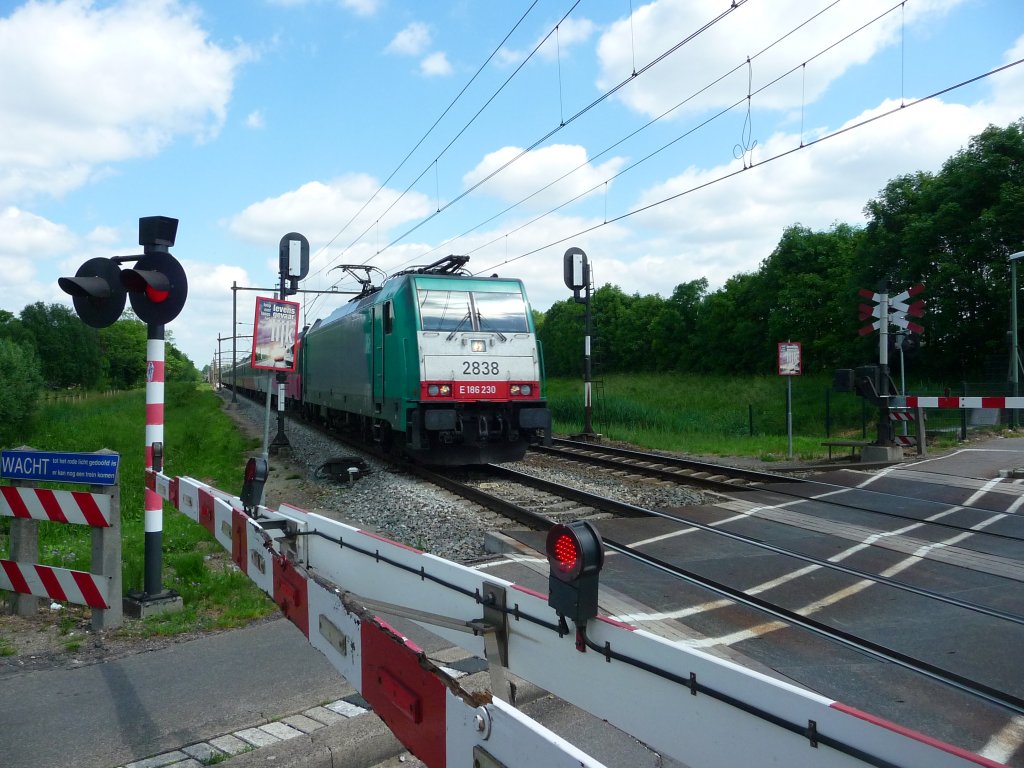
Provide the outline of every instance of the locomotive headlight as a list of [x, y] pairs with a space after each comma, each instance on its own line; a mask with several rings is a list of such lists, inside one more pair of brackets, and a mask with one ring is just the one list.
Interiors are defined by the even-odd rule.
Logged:
[[452, 392], [451, 385], [446, 383], [440, 384], [432, 383], [427, 386], [427, 395], [433, 397], [450, 397]]
[[486, 341], [479, 339], [472, 339], [471, 342], [471, 351], [475, 353], [481, 353], [486, 351]]
[[532, 392], [532, 388], [530, 384], [510, 384], [510, 396], [529, 396]]
[[440, 387], [436, 384], [430, 384], [427, 389], [428, 395], [433, 396], [438, 396], [440, 392]]

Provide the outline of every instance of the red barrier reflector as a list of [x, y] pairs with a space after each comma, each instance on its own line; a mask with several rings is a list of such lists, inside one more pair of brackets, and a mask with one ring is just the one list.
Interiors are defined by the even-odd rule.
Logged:
[[248, 518], [242, 511], [232, 508], [232, 559], [244, 574], [248, 575], [247, 548], [247, 536], [246, 525]]
[[415, 651], [399, 637], [379, 625], [375, 619], [362, 621], [360, 630], [363, 661], [362, 679], [363, 687], [362, 694], [377, 714], [407, 748], [428, 766], [446, 766], [446, 688], [432, 665], [421, 652]]
[[309, 634], [308, 586], [305, 575], [298, 571], [284, 556], [273, 556], [273, 597], [284, 615], [303, 632], [308, 640]]
[[204, 489], [200, 489], [198, 494], [199, 498], [199, 506], [198, 521], [210, 534], [215, 535], [215, 526], [214, 499], [213, 495]]

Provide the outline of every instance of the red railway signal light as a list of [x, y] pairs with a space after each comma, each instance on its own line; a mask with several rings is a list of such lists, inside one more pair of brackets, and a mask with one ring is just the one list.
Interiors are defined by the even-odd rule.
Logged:
[[578, 626], [597, 615], [598, 579], [604, 560], [603, 542], [596, 528], [589, 521], [575, 521], [568, 524], [556, 524], [547, 532], [546, 551], [550, 567], [548, 604], [561, 615], [573, 620]]
[[187, 280], [184, 270], [180, 264], [171, 254], [164, 252], [153, 252], [145, 255], [137, 261], [134, 268], [121, 271], [121, 280], [128, 292], [132, 307], [138, 317], [148, 324], [165, 324], [177, 317], [184, 305], [187, 295]]
[[[119, 318], [129, 297], [137, 317], [150, 325], [162, 325], [174, 319], [183, 308], [187, 295], [187, 278], [181, 265], [167, 250], [175, 241], [178, 219], [161, 216], [139, 218], [139, 244], [144, 247], [144, 255], [90, 259], [81, 266], [74, 277], [62, 277], [57, 281], [61, 289], [72, 296], [76, 311], [82, 320], [90, 326], [99, 328], [111, 325]], [[135, 260], [134, 268], [122, 270], [118, 264]]]

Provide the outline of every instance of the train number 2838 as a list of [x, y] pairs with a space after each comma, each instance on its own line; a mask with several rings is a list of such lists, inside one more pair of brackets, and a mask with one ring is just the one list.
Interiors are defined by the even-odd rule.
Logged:
[[463, 375], [498, 375], [500, 371], [498, 362], [484, 361], [463, 361]]

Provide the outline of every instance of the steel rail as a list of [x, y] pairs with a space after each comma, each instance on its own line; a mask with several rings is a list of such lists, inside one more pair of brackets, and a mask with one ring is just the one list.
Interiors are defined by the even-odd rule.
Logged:
[[[879, 499], [903, 499], [895, 494], [864, 488], [857, 488], [805, 478], [774, 474], [662, 455], [606, 446], [596, 447], [592, 444], [556, 439], [555, 444], [567, 444], [571, 449], [565, 450], [557, 447], [531, 446], [531, 450], [565, 459], [619, 469], [634, 469], [637, 473], [682, 484], [700, 485], [718, 491], [731, 492], [753, 489], [749, 486], [729, 482], [714, 477], [729, 476], [760, 483], [759, 489], [776, 493], [782, 496], [810, 501], [822, 501], [815, 497], [769, 487], [770, 483], [786, 483], [812, 486], [816, 485], [828, 490], [823, 492], [845, 491]], [[932, 521], [906, 514], [875, 509], [858, 504], [828, 499], [829, 505], [931, 526], [961, 533], [969, 533], [983, 538], [1022, 542], [1024, 537], [973, 528], [940, 521]], [[656, 463], [704, 472], [715, 472], [713, 477], [704, 477], [601, 457], [595, 452], [652, 463]], [[980, 513], [1005, 514], [1010, 517], [1009, 513], [971, 505], [962, 509]], [[946, 503], [919, 498], [922, 503], [948, 508]]]
[[[880, 661], [888, 662], [1020, 714], [1024, 714], [1024, 699], [865, 639], [741, 591], [636, 550], [622, 543], [604, 537], [604, 543], [607, 548], [669, 575], [720, 595], [735, 602]], [[1019, 624], [1024, 624], [1024, 618], [964, 603], [958, 600], [842, 566], [784, 550], [746, 537], [716, 530], [702, 524], [692, 523], [695, 527], [713, 532], [781, 554], [814, 563], [922, 596]], [[586, 503], [596, 508], [628, 510], [632, 516], [653, 516], [678, 521], [676, 517], [605, 498], [496, 465], [487, 465], [487, 469], [495, 475], [520, 482], [550, 493]], [[549, 518], [448, 477], [417, 468], [413, 471], [424, 479], [439, 478], [441, 486], [501, 514], [508, 510], [513, 512], [517, 521], [546, 530], [554, 523]]]

